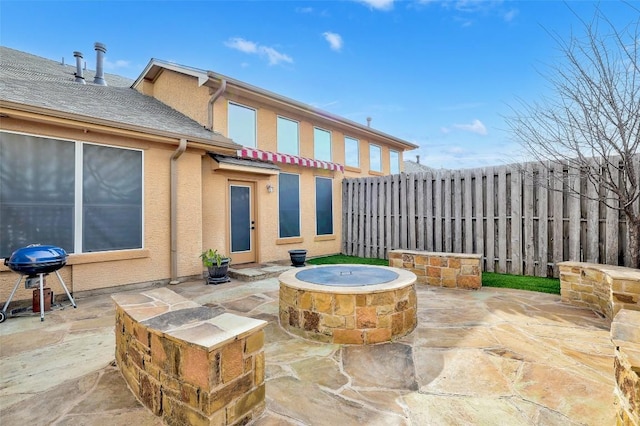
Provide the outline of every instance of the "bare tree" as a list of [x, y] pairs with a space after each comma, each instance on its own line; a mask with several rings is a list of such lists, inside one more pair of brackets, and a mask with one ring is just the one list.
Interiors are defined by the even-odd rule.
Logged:
[[[549, 168], [558, 163], [566, 165], [570, 171], [570, 179], [582, 179], [595, 186], [598, 199], [608, 207], [625, 213], [629, 235], [628, 248], [632, 267], [640, 268], [640, 162], [638, 153], [640, 141], [640, 38], [640, 10], [628, 3], [631, 22], [623, 28], [618, 28], [597, 8], [592, 20], [582, 22], [583, 35], [572, 34], [567, 41], [552, 33], [563, 58], [543, 75], [550, 84], [553, 94], [531, 103], [520, 99], [518, 107], [512, 107], [512, 115], [505, 118], [512, 133], [534, 160]], [[581, 185], [565, 185], [565, 190], [570, 192]]]

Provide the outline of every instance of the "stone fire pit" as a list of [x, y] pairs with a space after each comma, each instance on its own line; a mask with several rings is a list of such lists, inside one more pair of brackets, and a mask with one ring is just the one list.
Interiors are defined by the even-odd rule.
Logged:
[[371, 344], [387, 342], [410, 333], [416, 327], [416, 275], [409, 271], [391, 267], [356, 265], [328, 265], [326, 266], [313, 266], [290, 270], [280, 275], [280, 295], [279, 316], [281, 326], [289, 332], [305, 338], [317, 341], [340, 344]]

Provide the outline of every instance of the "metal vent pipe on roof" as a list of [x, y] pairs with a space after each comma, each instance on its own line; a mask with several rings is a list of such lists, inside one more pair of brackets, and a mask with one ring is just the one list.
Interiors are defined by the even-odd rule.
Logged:
[[82, 65], [83, 55], [80, 51], [75, 51], [74, 50], [73, 55], [76, 59], [76, 65], [75, 82], [81, 83], [82, 84], [86, 84], [83, 73]]
[[107, 51], [106, 46], [102, 43], [96, 42], [94, 45], [97, 56], [96, 59], [97, 63], [96, 64], [96, 73], [93, 82], [95, 84], [106, 86], [108, 86], [104, 78], [104, 68], [103, 70], [104, 62], [104, 55]]

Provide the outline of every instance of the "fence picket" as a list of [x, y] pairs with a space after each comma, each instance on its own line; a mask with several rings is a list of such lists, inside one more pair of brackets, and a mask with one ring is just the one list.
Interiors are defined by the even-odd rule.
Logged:
[[548, 275], [549, 232], [549, 205], [548, 201], [549, 197], [548, 182], [548, 171], [547, 167], [538, 167], [538, 179], [539, 185], [534, 179], [534, 185], [538, 191], [538, 262], [536, 275], [544, 277]]
[[416, 249], [421, 250], [425, 250], [425, 213], [424, 215], [425, 193], [424, 187], [425, 181], [425, 175], [426, 174], [422, 173], [418, 175], [416, 186], [416, 213], [417, 227], [416, 231], [417, 235], [416, 244]]
[[535, 275], [535, 266], [534, 262], [535, 256], [535, 248], [534, 227], [536, 231], [539, 228], [533, 224], [538, 225], [539, 220], [536, 216], [534, 220], [534, 197], [536, 193], [533, 182], [534, 170], [532, 164], [525, 164], [523, 178], [523, 228], [523, 240], [522, 242], [524, 258], [524, 268], [525, 274], [531, 276]]
[[[571, 259], [612, 264], [629, 264], [627, 219], [616, 209], [607, 207], [597, 201], [597, 196], [612, 197], [611, 193], [603, 187], [594, 186], [566, 163], [544, 163], [491, 167], [460, 171], [439, 170], [418, 174], [407, 174], [370, 178], [344, 178], [342, 190], [342, 249], [346, 254], [364, 257], [388, 257], [389, 249], [404, 248], [442, 252], [461, 251], [485, 254], [483, 271], [558, 277], [558, 262]], [[640, 154], [633, 162], [636, 173], [640, 173]], [[617, 170], [611, 169], [611, 173], [618, 179]], [[578, 197], [568, 195], [570, 191], [577, 192]], [[633, 207], [640, 209], [640, 200]]]
[[495, 210], [494, 194], [495, 190], [494, 171], [493, 167], [488, 167], [486, 171], [486, 181], [485, 185], [486, 191], [486, 231], [485, 235], [486, 249], [486, 259], [485, 270], [489, 272], [494, 272], [496, 260], [495, 251], [496, 247], [495, 243], [496, 239], [495, 230], [496, 219]]
[[473, 206], [472, 197], [473, 193], [472, 188], [472, 178], [471, 169], [464, 170], [464, 197], [464, 228], [463, 241], [464, 253], [473, 253], [473, 224], [474, 220], [473, 213]]

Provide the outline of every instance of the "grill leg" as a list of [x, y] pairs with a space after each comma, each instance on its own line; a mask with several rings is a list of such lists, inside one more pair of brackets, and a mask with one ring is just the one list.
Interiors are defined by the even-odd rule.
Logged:
[[17, 289], [17, 288], [21, 281], [23, 277], [21, 274], [18, 280], [17, 280], [15, 285], [11, 293], [4, 306], [2, 310], [2, 313], [6, 315], [6, 311]]
[[44, 321], [44, 295], [43, 291], [44, 281], [44, 277], [43, 279], [44, 274], [39, 274], [40, 282], [39, 286], [40, 300], [39, 299], [40, 307], [40, 317], [41, 321]]
[[62, 286], [66, 293], [74, 308], [77, 308], [76, 304], [68, 289], [65, 284], [58, 271], [57, 269], [55, 272]]

